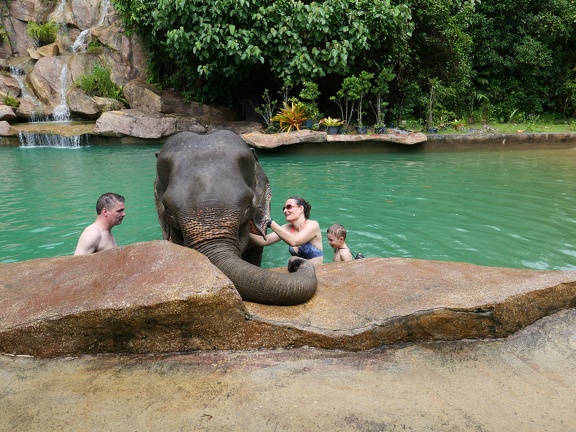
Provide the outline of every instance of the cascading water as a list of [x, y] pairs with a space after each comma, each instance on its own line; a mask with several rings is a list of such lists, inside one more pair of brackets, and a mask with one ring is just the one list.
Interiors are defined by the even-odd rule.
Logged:
[[53, 121], [59, 122], [68, 121], [70, 120], [70, 112], [69, 107], [66, 100], [67, 86], [68, 65], [64, 64], [61, 70], [60, 79], [60, 104], [55, 107], [52, 117], [53, 117]]
[[[70, 148], [77, 148], [82, 146], [87, 140], [86, 135], [78, 136], [64, 136], [56, 134], [40, 133], [32, 133], [20, 131], [18, 135], [21, 147], [47, 147]], [[61, 123], [70, 121], [70, 110], [66, 101], [66, 97], [68, 86], [68, 66], [64, 64], [61, 71], [60, 78], [60, 103], [55, 108], [52, 115], [48, 116], [35, 116], [29, 119], [31, 123]]]
[[73, 52], [80, 52], [81, 50], [84, 46], [85, 45], [91, 30], [90, 29], [86, 29], [81, 32], [76, 39], [71, 47]]
[[[73, 53], [79, 52], [85, 49], [85, 46], [91, 33], [91, 28], [82, 31], [77, 37], [71, 47]], [[102, 26], [106, 17], [107, 17], [110, 4], [110, 0], [102, 0], [100, 5], [99, 18], [97, 26]]]
[[36, 121], [38, 117], [40, 112], [42, 112], [42, 108], [39, 100], [33, 96], [25, 85], [23, 78], [25, 74], [24, 70], [16, 66], [10, 65], [10, 71], [11, 77], [16, 80], [20, 88], [21, 94], [21, 98], [28, 101], [32, 103], [35, 108], [30, 117], [30, 121]]

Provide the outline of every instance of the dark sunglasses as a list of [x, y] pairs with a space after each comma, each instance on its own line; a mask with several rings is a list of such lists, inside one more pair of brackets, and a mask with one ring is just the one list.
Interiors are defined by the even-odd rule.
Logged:
[[288, 211], [292, 210], [293, 207], [299, 207], [299, 205], [295, 205], [289, 204], [283, 207], [283, 211], [288, 210]]

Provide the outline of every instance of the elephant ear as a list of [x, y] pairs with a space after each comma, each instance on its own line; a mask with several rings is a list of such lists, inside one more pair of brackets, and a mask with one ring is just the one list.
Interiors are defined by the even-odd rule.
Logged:
[[259, 163], [257, 156], [254, 149], [251, 149], [254, 157], [254, 165], [255, 180], [253, 206], [255, 209], [254, 215], [252, 220], [252, 224], [259, 234], [266, 238], [266, 225], [270, 217], [270, 207], [272, 196], [270, 184], [267, 176]]

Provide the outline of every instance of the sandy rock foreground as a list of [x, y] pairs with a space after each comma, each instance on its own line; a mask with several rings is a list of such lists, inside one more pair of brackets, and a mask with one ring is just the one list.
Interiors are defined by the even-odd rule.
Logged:
[[0, 431], [7, 431], [314, 431], [415, 431], [574, 432], [576, 425], [576, 309], [570, 309], [542, 319], [506, 339], [477, 341], [431, 342], [355, 353], [311, 348], [245, 351], [207, 351], [178, 355], [85, 356], [78, 358], [41, 359], [0, 356]]

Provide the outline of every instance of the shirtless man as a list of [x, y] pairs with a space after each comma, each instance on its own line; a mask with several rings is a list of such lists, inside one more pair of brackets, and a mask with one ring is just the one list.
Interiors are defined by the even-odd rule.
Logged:
[[81, 255], [90, 254], [117, 247], [117, 243], [113, 236], [111, 231], [114, 226], [121, 224], [125, 214], [125, 200], [123, 196], [110, 192], [102, 195], [97, 201], [96, 208], [97, 216], [95, 222], [85, 228], [79, 239], [74, 255]]

